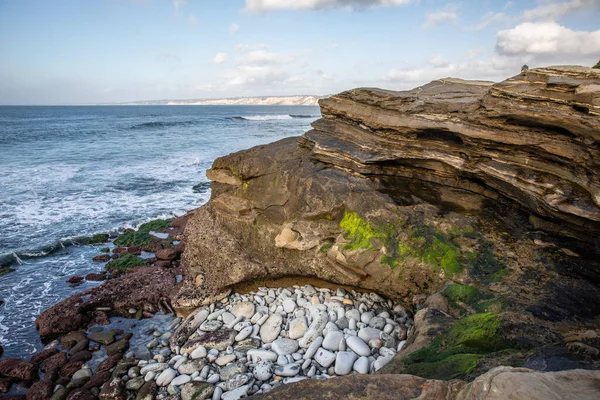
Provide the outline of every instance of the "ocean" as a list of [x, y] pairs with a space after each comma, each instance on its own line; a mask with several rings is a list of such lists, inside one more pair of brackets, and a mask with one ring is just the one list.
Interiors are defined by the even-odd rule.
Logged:
[[320, 115], [318, 107], [292, 106], [24, 106], [19, 107], [0, 107], [0, 146], [2, 157], [0, 180], [0, 265], [15, 268], [14, 272], [0, 276], [0, 342], [4, 347], [5, 356], [24, 358], [42, 348], [34, 323], [36, 317], [48, 307], [76, 293], [98, 285], [91, 281], [73, 289], [66, 281], [70, 276], [102, 271], [103, 264], [91, 261], [101, 245], [73, 245], [80, 237], [137, 226], [152, 219], [178, 216], [205, 203], [211, 194], [205, 172], [217, 157], [257, 145], [304, 133]]

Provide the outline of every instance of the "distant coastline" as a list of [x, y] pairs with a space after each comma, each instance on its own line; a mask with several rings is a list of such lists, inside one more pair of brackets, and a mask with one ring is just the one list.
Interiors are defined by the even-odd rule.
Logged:
[[199, 99], [177, 100], [159, 100], [139, 101], [120, 103], [113, 103], [120, 105], [258, 105], [262, 106], [273, 105], [298, 106], [318, 106], [318, 100], [328, 96], [304, 95], [296, 95], [292, 96], [271, 96], [249, 97], [220, 98], [214, 99]]

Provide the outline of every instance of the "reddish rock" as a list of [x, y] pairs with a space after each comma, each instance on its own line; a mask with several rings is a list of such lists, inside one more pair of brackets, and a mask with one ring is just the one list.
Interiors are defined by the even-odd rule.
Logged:
[[55, 355], [55, 354], [59, 353], [59, 350], [55, 348], [50, 348], [43, 350], [33, 355], [30, 360], [35, 363], [38, 364], [50, 357]]
[[0, 400], [26, 400], [26, 396], [24, 395], [3, 395], [5, 396], [0, 396]]
[[101, 272], [103, 273], [91, 273], [86, 275], [85, 279], [88, 281], [103, 281], [107, 279], [107, 273], [105, 272]]
[[3, 353], [3, 348], [1, 344], [0, 346], [0, 357], [1, 357]]
[[123, 247], [116, 247], [118, 248], [113, 248], [112, 252], [115, 253], [119, 254], [123, 254], [127, 253], [127, 248]]
[[92, 322], [95, 324], [102, 325], [108, 325], [110, 324], [110, 320], [106, 312], [102, 311], [95, 311], [91, 314], [93, 314], [93, 318]]
[[163, 249], [159, 250], [155, 253], [156, 258], [160, 260], [171, 261], [175, 260], [177, 258], [178, 254], [174, 249], [168, 248], [167, 249]]
[[70, 378], [77, 370], [81, 369], [85, 362], [81, 361], [75, 361], [73, 362], [69, 362], [63, 366], [60, 370], [59, 374], [61, 378]]
[[182, 253], [184, 252], [185, 248], [185, 243], [183, 242], [179, 242], [175, 247], [175, 251], [181, 254]]
[[79, 276], [73, 276], [66, 281], [66, 282], [72, 284], [76, 284], [81, 282], [85, 279], [83, 277]]
[[138, 255], [140, 255], [142, 250], [142, 247], [140, 246], [131, 246], [127, 248], [127, 252], [131, 254]]
[[9, 391], [12, 384], [12, 378], [0, 378], [0, 393], [6, 393]]
[[114, 253], [111, 255], [111, 259], [118, 259], [120, 256], [120, 254], [118, 253]]
[[111, 378], [111, 373], [108, 371], [104, 371], [99, 373], [97, 372], [93, 375], [91, 379], [83, 386], [83, 389], [91, 389], [95, 387], [99, 387], [101, 386]]
[[72, 392], [68, 395], [67, 400], [95, 400], [98, 398], [92, 394], [89, 390], [85, 389], [77, 389]]
[[31, 386], [28, 391], [26, 397], [27, 400], [47, 400], [52, 396], [53, 392], [53, 383], [46, 381], [38, 381]]
[[38, 379], [37, 366], [32, 362], [11, 358], [9, 358], [4, 360], [0, 361], [0, 375], [11, 378], [24, 381], [32, 381]]
[[81, 361], [86, 361], [91, 359], [92, 357], [92, 353], [88, 350], [82, 350], [72, 355], [69, 360], [70, 362]]
[[175, 219], [171, 222], [171, 226], [175, 228], [180, 228], [184, 230], [190, 217], [193, 215], [194, 211], [192, 211], [182, 216]]
[[117, 279], [110, 280], [99, 286], [75, 295], [55, 305], [42, 313], [35, 322], [40, 335], [44, 340], [50, 339], [80, 328], [90, 322], [97, 307], [111, 307], [117, 314], [128, 315], [129, 308], [143, 309], [151, 312], [164, 311], [169, 312], [163, 304], [165, 300], [170, 298], [176, 285], [176, 270], [162, 268], [144, 267], [131, 272]]
[[156, 267], [164, 268], [168, 268], [171, 267], [172, 263], [171, 261], [158, 261], [154, 262], [154, 264]]
[[120, 354], [117, 354], [110, 356], [99, 364], [96, 369], [94, 373], [96, 374], [100, 374], [104, 372], [108, 372], [114, 367], [115, 367], [122, 357], [122, 355]]
[[108, 262], [111, 258], [112, 257], [108, 254], [100, 254], [102, 255], [98, 255], [92, 258], [93, 261], [98, 262]]

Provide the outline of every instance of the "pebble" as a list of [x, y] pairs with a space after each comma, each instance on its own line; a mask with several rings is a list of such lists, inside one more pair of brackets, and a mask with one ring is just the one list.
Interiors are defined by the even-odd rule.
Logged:
[[283, 319], [280, 314], [271, 314], [266, 320], [260, 329], [260, 336], [262, 341], [268, 343], [272, 342], [278, 337], [281, 330], [281, 326]]
[[297, 375], [300, 371], [300, 366], [296, 364], [286, 364], [288, 365], [280, 366], [276, 367], [274, 371], [275, 375], [286, 377], [292, 377]]
[[265, 381], [269, 380], [272, 376], [274, 367], [272, 362], [265, 360], [266, 361], [261, 361], [257, 363], [253, 371], [253, 374], [256, 379], [260, 381]]
[[298, 350], [299, 346], [297, 341], [292, 339], [285, 338], [281, 338], [274, 340], [271, 347], [273, 351], [275, 351], [279, 355], [290, 355]]
[[188, 375], [180, 375], [178, 376], [172, 380], [170, 384], [174, 386], [178, 386], [183, 385], [191, 381], [192, 378]]
[[192, 359], [198, 359], [206, 357], [207, 353], [207, 351], [205, 347], [204, 346], [200, 346], [194, 350], [190, 355]]
[[380, 330], [368, 327], [364, 327], [359, 330], [358, 335], [359, 338], [368, 343], [371, 339], [380, 339], [382, 331]]
[[339, 351], [336, 356], [335, 364], [335, 368], [334, 370], [336, 375], [346, 375], [350, 373], [357, 358], [357, 355], [353, 352], [343, 351]]
[[164, 371], [160, 373], [156, 380], [156, 384], [159, 386], [166, 386], [170, 384], [170, 383], [175, 377], [177, 373], [174, 369], [169, 368], [164, 370]]
[[308, 325], [307, 320], [305, 316], [299, 316], [291, 321], [290, 324], [289, 331], [288, 335], [290, 339], [299, 339], [305, 334], [308, 329]]
[[235, 337], [235, 341], [237, 342], [241, 341], [245, 339], [252, 334], [253, 330], [253, 326], [248, 326], [239, 331], [239, 332]]
[[225, 355], [217, 358], [215, 361], [215, 363], [219, 366], [224, 366], [228, 364], [236, 359], [236, 356], [233, 354], [228, 354], [230, 355]]
[[266, 360], [275, 362], [276, 361], [278, 357], [277, 353], [268, 350], [262, 349], [252, 349], [247, 352], [247, 356], [251, 359], [252, 362], [257, 362], [261, 360]]
[[369, 347], [360, 337], [354, 336], [348, 336], [346, 339], [346, 344], [348, 348], [360, 356], [368, 356], [372, 353]]
[[283, 303], [283, 309], [287, 314], [293, 313], [297, 306], [296, 302], [292, 299], [291, 298], [287, 298]]
[[323, 341], [323, 337], [319, 336], [318, 338], [313, 341], [306, 351], [304, 355], [304, 359], [311, 359], [315, 355], [317, 351], [320, 347]]
[[361, 356], [354, 362], [353, 366], [353, 370], [360, 374], [366, 374], [370, 371], [369, 370], [370, 363], [368, 358], [364, 356]]
[[240, 316], [244, 318], [251, 319], [255, 312], [255, 308], [254, 303], [245, 301], [247, 302], [243, 302], [239, 303], [232, 307], [231, 312], [234, 316], [239, 317], [241, 317]]
[[344, 339], [344, 335], [342, 332], [338, 331], [331, 331], [329, 332], [328, 332], [323, 341], [322, 346], [323, 348], [334, 351], [338, 351], [340, 346], [340, 344]]
[[326, 368], [328, 368], [335, 361], [336, 357], [334, 353], [322, 348], [319, 348], [316, 353], [314, 357], [315, 361], [316, 361], [322, 366]]

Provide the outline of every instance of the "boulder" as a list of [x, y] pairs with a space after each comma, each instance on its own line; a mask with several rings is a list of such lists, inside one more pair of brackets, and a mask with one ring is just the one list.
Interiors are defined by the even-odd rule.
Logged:
[[0, 361], [0, 376], [11, 378], [21, 381], [32, 381], [38, 378], [37, 366], [32, 362], [12, 358], [8, 358]]
[[73, 296], [51, 307], [45, 311], [35, 320], [40, 336], [45, 340], [53, 338], [82, 327], [93, 319], [93, 314], [98, 307], [110, 307], [115, 314], [128, 315], [129, 308], [142, 309], [152, 312], [161, 311], [172, 312], [164, 306], [164, 300], [169, 298], [176, 285], [176, 270], [147, 267], [141, 267], [119, 278], [111, 280], [97, 287]]
[[27, 400], [45, 400], [49, 399], [52, 395], [54, 386], [52, 382], [44, 381], [38, 381], [31, 386], [27, 392], [26, 397]]

